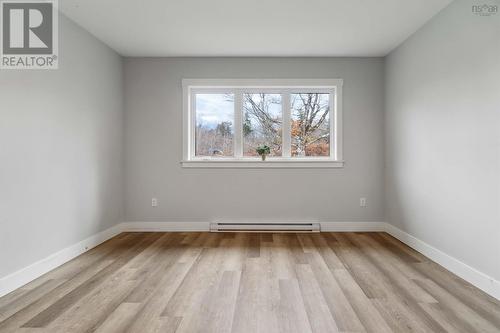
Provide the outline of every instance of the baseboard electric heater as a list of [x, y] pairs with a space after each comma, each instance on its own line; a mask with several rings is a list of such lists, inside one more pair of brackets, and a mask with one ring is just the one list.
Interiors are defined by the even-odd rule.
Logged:
[[320, 223], [210, 223], [210, 231], [213, 232], [320, 232]]

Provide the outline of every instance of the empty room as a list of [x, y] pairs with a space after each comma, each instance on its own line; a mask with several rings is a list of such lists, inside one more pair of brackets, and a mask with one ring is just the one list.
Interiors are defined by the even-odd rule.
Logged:
[[352, 333], [417, 332], [500, 333], [500, 0], [80, 0], [0, 0], [0, 333], [135, 332], [263, 332], [337, 332]]

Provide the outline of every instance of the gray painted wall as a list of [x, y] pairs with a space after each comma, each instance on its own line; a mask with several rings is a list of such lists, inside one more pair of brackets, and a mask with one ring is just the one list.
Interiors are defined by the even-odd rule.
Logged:
[[123, 92], [122, 87], [122, 61], [120, 56], [82, 29], [61, 16], [60, 21], [60, 58], [59, 69], [50, 71], [38, 70], [1, 70], [0, 76], [0, 277], [7, 275], [111, 226], [121, 221], [123, 216], [122, 193]]
[[500, 44], [500, 14], [491, 17], [477, 16], [471, 13], [472, 1], [456, 1], [388, 56], [386, 63], [386, 139], [387, 217], [389, 222], [448, 254], [493, 277], [500, 279]]
[[[383, 81], [384, 64], [382, 58], [307, 58], [126, 58], [125, 63], [126, 132], [126, 220], [131, 221], [211, 221], [217, 219], [255, 220], [308, 219], [323, 221], [380, 221], [384, 220], [383, 201]], [[182, 96], [181, 81], [185, 78], [344, 78], [344, 149], [345, 169], [183, 169], [180, 164], [182, 157]], [[368, 208], [359, 208], [359, 197], [368, 197]], [[158, 197], [159, 207], [151, 208], [151, 197]]]

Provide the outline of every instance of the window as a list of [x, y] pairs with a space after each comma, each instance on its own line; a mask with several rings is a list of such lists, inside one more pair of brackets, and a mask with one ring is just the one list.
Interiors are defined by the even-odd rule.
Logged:
[[296, 94], [291, 94], [291, 122], [292, 156], [330, 156], [330, 94], [320, 93], [298, 93]]
[[196, 94], [195, 106], [195, 156], [234, 156], [234, 94], [202, 94]]
[[282, 138], [283, 130], [281, 94], [251, 93], [243, 93], [243, 156], [258, 156], [255, 149], [260, 145], [268, 145], [271, 149], [269, 156], [282, 156]]
[[[342, 79], [333, 79], [303, 80], [299, 79], [287, 80], [208, 80], [204, 79], [196, 80], [183, 80], [184, 108], [184, 147], [183, 166], [188, 167], [342, 167]], [[270, 146], [270, 152], [266, 161], [262, 161], [255, 150], [260, 145]]]

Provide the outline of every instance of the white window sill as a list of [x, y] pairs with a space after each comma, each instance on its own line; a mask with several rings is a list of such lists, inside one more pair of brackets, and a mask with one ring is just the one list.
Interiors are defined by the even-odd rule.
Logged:
[[329, 159], [319, 159], [305, 158], [283, 159], [277, 159], [269, 158], [265, 161], [258, 159], [227, 159], [221, 158], [219, 159], [204, 159], [186, 160], [181, 162], [183, 168], [189, 168], [341, 168], [345, 165], [343, 161], [337, 161]]

